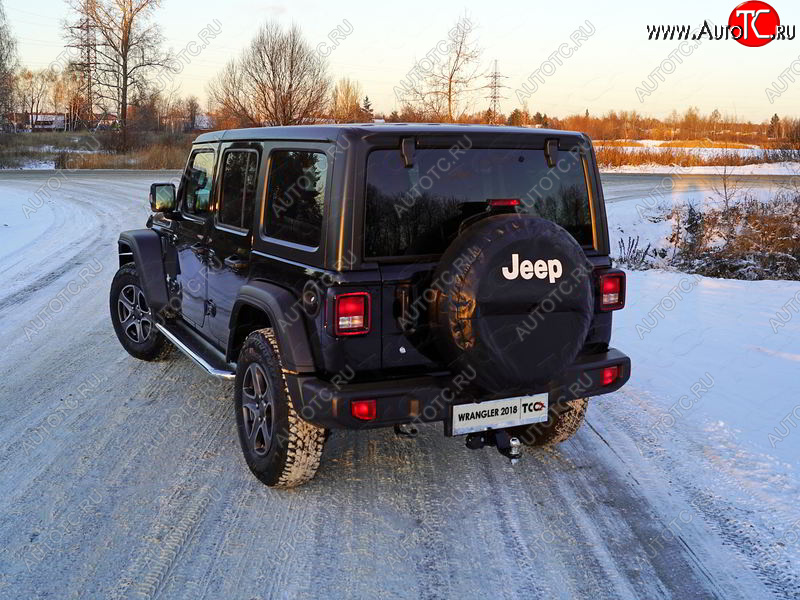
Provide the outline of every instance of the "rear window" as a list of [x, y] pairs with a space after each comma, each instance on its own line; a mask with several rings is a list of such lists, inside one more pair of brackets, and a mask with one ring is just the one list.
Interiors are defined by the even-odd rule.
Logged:
[[372, 151], [368, 157], [366, 190], [365, 258], [432, 255], [442, 254], [458, 233], [459, 227], [465, 220], [486, 210], [489, 200], [518, 199], [522, 202], [515, 210], [553, 221], [562, 226], [583, 246], [593, 246], [592, 225], [583, 163], [578, 152], [559, 152], [555, 167], [549, 169], [543, 150], [473, 149], [453, 153], [448, 149], [419, 149], [415, 151], [413, 167], [405, 168], [400, 149]]

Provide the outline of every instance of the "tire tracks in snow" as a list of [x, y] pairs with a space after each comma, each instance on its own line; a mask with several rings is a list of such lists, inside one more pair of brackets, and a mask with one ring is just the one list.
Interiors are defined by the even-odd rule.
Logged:
[[[5, 400], [0, 439], [3, 494], [0, 498], [0, 543], [4, 568], [0, 597], [102, 597], [209, 598], [326, 597], [447, 598], [451, 597], [754, 598], [794, 588], [768, 587], [757, 578], [755, 561], [740, 558], [745, 537], [709, 528], [700, 515], [654, 554], [649, 548], [692, 497], [686, 487], [666, 482], [664, 472], [636, 458], [625, 420], [591, 402], [588, 423], [573, 439], [553, 450], [529, 450], [513, 469], [492, 449], [467, 451], [461, 439], [443, 438], [440, 426], [423, 426], [416, 440], [396, 439], [390, 430], [333, 433], [315, 481], [295, 491], [266, 490], [246, 469], [235, 438], [229, 389], [209, 386], [205, 374], [177, 353], [166, 363], [145, 364], [128, 357], [117, 343], [107, 315], [107, 276], [94, 279], [73, 314], [53, 322], [30, 345], [14, 341], [0, 358], [0, 389]], [[76, 177], [62, 191], [102, 205], [97, 214], [104, 232], [83, 248], [106, 265], [114, 264], [113, 242], [120, 229], [142, 227], [144, 210], [129, 199], [146, 196], [146, 176], [116, 177], [110, 186], [99, 176]], [[60, 424], [51, 442], [40, 444], [28, 455], [12, 449], [88, 376], [103, 380]], [[103, 498], [30, 572], [20, 558], [93, 489]], [[31, 255], [26, 286], [60, 267]], [[77, 243], [82, 231], [65, 228], [63, 243]], [[27, 307], [20, 298], [10, 308], [12, 321]], [[692, 457], [670, 457], [679, 467]]]

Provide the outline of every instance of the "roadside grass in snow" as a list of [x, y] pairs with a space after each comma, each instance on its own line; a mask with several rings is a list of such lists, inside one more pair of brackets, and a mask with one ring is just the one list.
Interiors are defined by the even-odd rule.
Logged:
[[81, 132], [43, 132], [21, 133], [0, 133], [0, 149], [4, 152], [11, 152], [22, 151], [26, 149], [34, 150], [51, 149], [55, 148], [64, 149], [80, 150], [96, 146], [96, 143], [90, 143], [93, 134], [85, 131]]
[[594, 142], [595, 146], [622, 147], [641, 147], [645, 145], [640, 142], [635, 140], [599, 140]]
[[52, 168], [59, 152], [72, 153], [97, 151], [98, 141], [88, 132], [36, 132], [34, 133], [0, 133], [0, 169], [31, 168]]
[[0, 134], [0, 168], [111, 169], [182, 169], [195, 134], [142, 132], [131, 130], [128, 137], [128, 152], [123, 152], [121, 148], [122, 137], [118, 131], [78, 132], [47, 132]]
[[766, 154], [760, 153], [745, 155], [735, 152], [728, 152], [724, 151], [712, 154], [701, 154], [690, 149], [672, 148], [629, 148], [610, 146], [597, 146], [596, 151], [597, 160], [600, 168], [607, 168], [655, 164], [662, 165], [671, 165], [683, 167], [706, 166], [741, 166], [762, 163], [766, 162]]
[[716, 201], [701, 207], [692, 203], [681, 204], [670, 208], [662, 207], [645, 219], [650, 223], [668, 225], [668, 234], [665, 239], [641, 241], [639, 236], [619, 239], [615, 262], [629, 269], [670, 268], [711, 277], [750, 280], [800, 280], [800, 190], [781, 190], [767, 200], [759, 199], [749, 193], [740, 194], [736, 188], [725, 187], [716, 191]]
[[146, 170], [181, 169], [185, 166], [188, 149], [181, 146], [163, 145], [155, 145], [144, 149], [122, 154], [108, 153], [82, 154], [60, 153], [56, 159], [56, 168], [77, 169], [139, 169]]
[[706, 139], [701, 139], [697, 140], [675, 140], [660, 142], [659, 147], [686, 148], [697, 148], [748, 149], [753, 148], [753, 145], [736, 142], [717, 141]]

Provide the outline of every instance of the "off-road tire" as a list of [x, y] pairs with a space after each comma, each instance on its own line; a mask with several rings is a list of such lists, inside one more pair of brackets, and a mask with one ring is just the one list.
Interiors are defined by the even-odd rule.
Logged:
[[550, 408], [548, 421], [510, 429], [509, 432], [512, 436], [516, 436], [524, 445], [535, 447], [551, 446], [565, 441], [571, 437], [577, 432], [584, 421], [588, 405], [588, 398], [583, 398], [556, 404]]
[[[111, 318], [116, 334], [123, 348], [132, 356], [140, 360], [153, 361], [161, 359], [170, 353], [173, 347], [155, 326], [156, 316], [147, 304], [142, 291], [142, 287], [134, 263], [128, 263], [119, 268], [113, 279], [110, 292], [109, 303]], [[130, 309], [123, 308], [122, 295], [130, 305], [130, 298], [133, 298], [133, 304], [139, 311], [139, 328], [136, 327], [136, 315], [132, 321], [123, 321], [123, 312]], [[141, 336], [141, 342], [134, 339], [137, 329]], [[133, 291], [134, 295], [129, 294]]]
[[[306, 483], [312, 479], [318, 469], [327, 431], [305, 421], [294, 410], [280, 360], [279, 348], [273, 330], [268, 328], [253, 332], [246, 339], [239, 354], [235, 381], [234, 403], [238, 434], [243, 453], [248, 467], [259, 480], [268, 486], [282, 488], [290, 488]], [[269, 404], [269, 411], [262, 409], [265, 420], [269, 417], [271, 424], [268, 443], [266, 429], [258, 430], [257, 412], [252, 408]], [[253, 378], [263, 376], [267, 389], [261, 397], [271, 394], [271, 398], [258, 403], [259, 391], [255, 386]]]

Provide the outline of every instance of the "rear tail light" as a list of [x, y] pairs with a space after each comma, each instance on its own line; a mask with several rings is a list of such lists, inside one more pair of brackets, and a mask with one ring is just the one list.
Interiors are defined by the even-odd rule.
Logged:
[[500, 198], [496, 199], [489, 199], [488, 204], [492, 207], [516, 207], [521, 205], [522, 203], [519, 198]]
[[616, 366], [605, 367], [602, 372], [602, 386], [608, 386], [615, 382], [619, 377], [620, 372], [620, 368], [617, 364]]
[[368, 292], [356, 292], [352, 293], [340, 294], [335, 297], [334, 326], [335, 334], [339, 336], [364, 334], [370, 331], [371, 298]]
[[354, 418], [365, 421], [370, 421], [376, 419], [376, 400], [372, 399], [366, 400], [353, 400], [351, 403], [351, 413]]
[[624, 307], [625, 303], [626, 280], [624, 272], [616, 270], [604, 273], [599, 278], [599, 287], [600, 309], [603, 311], [609, 311], [618, 310]]

